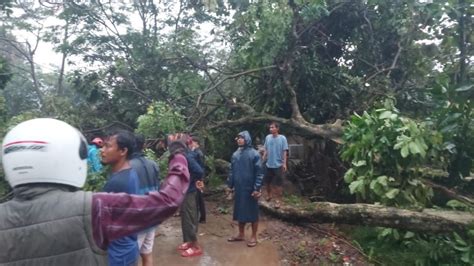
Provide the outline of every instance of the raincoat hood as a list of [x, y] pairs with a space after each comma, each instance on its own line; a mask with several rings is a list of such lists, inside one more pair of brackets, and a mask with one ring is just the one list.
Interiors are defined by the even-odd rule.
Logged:
[[245, 143], [243, 147], [251, 147], [252, 145], [252, 140], [250, 135], [248, 131], [243, 131], [239, 133], [238, 136], [240, 136], [244, 138]]

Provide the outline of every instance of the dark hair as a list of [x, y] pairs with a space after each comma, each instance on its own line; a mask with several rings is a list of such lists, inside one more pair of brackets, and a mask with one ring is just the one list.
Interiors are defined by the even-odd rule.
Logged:
[[197, 142], [199, 144], [200, 144], [200, 140], [199, 136], [195, 135], [191, 135], [192, 141]]
[[274, 125], [278, 130], [280, 128], [280, 124], [278, 122], [274, 121], [273, 121], [269, 123], [269, 126]]
[[144, 147], [145, 139], [143, 135], [141, 134], [137, 134], [136, 132], [135, 137], [135, 145], [134, 152], [138, 152], [142, 151]]
[[108, 138], [115, 137], [116, 139], [117, 144], [120, 149], [123, 149], [127, 148], [127, 158], [131, 158], [130, 157], [133, 152], [136, 145], [136, 142], [134, 134], [129, 131], [123, 130], [117, 130], [108, 135]]

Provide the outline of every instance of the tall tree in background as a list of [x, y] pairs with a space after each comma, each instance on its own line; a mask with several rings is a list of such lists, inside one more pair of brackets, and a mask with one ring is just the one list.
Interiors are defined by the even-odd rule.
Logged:
[[[441, 2], [428, 5], [419, 4], [415, 2], [357, 1], [344, 2], [336, 1], [259, 1], [251, 5], [242, 7], [235, 13], [233, 22], [228, 26], [229, 34], [228, 39], [232, 44], [232, 58], [227, 68], [233, 69], [222, 80], [241, 78], [240, 85], [245, 89], [225, 92], [229, 109], [234, 115], [233, 119], [220, 122], [217, 126], [237, 125], [272, 120], [277, 120], [306, 134], [334, 138], [341, 132], [338, 125], [324, 124], [346, 118], [351, 112], [364, 110], [386, 95], [393, 95], [409, 108], [416, 104], [417, 95], [426, 95], [423, 89], [429, 82], [426, 76], [431, 75], [438, 60], [445, 57], [443, 52], [428, 57], [431, 46], [418, 43], [423, 40], [437, 38], [426, 30], [450, 30], [450, 26], [443, 26], [443, 20], [439, 19], [445, 8]], [[200, 100], [211, 92], [223, 94], [217, 90], [222, 83], [210, 84]], [[235, 116], [237, 108], [241, 111], [240, 116]], [[232, 103], [233, 98], [238, 99], [238, 103]]]
[[[250, 126], [272, 120], [279, 121], [288, 129], [302, 135], [330, 139], [341, 142], [342, 123], [352, 112], [365, 110], [388, 95], [398, 100], [397, 106], [404, 112], [420, 117], [430, 113], [430, 109], [443, 101], [436, 100], [425, 89], [436, 85], [435, 79], [443, 74], [452, 77], [450, 84], [469, 81], [468, 61], [470, 16], [465, 1], [434, 1], [430, 4], [399, 1], [256, 1], [251, 4], [246, 1], [177, 1], [163, 1], [140, 0], [131, 5], [113, 4], [104, 1], [77, 5], [74, 1], [23, 8], [24, 12], [11, 19], [4, 19], [4, 38], [28, 66], [28, 85], [35, 94], [33, 98], [43, 113], [69, 119], [82, 128], [91, 129], [116, 122], [134, 128], [138, 117], [155, 101], [162, 101], [181, 110], [186, 117], [191, 130], [245, 126]], [[16, 39], [8, 37], [14, 29], [24, 29], [36, 34], [36, 41], [49, 41], [62, 56], [57, 73], [53, 75], [38, 75], [34, 60], [35, 44], [28, 42], [19, 45]], [[208, 40], [200, 39], [198, 31], [204, 22], [212, 27]], [[45, 20], [53, 14], [60, 19], [45, 24]], [[82, 117], [102, 118], [89, 123]]]
[[[72, 43], [78, 55], [82, 55], [85, 62], [98, 66], [101, 80], [107, 93], [111, 108], [110, 113], [115, 114], [115, 118], [130, 125], [134, 125], [136, 118], [146, 110], [147, 105], [154, 101], [167, 101], [173, 104], [178, 104], [175, 100], [189, 103], [190, 98], [185, 95], [202, 84], [202, 79], [197, 70], [188, 62], [187, 57], [199, 57], [201, 47], [197, 43], [198, 37], [194, 31], [190, 29], [195, 21], [183, 9], [176, 17], [163, 15], [175, 6], [170, 2], [158, 7], [153, 1], [136, 1], [133, 6], [114, 6], [108, 3], [97, 2], [97, 5], [81, 8], [75, 7], [76, 16], [81, 17], [83, 34], [79, 35]], [[139, 21], [133, 29], [128, 18], [128, 14], [135, 14]], [[88, 71], [82, 71], [86, 76]]]

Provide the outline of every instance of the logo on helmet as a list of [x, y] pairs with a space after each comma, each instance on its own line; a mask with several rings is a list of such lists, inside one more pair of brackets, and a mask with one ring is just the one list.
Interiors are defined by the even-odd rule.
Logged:
[[13, 152], [28, 151], [34, 151], [45, 152], [47, 149], [47, 142], [39, 141], [19, 141], [15, 142], [9, 143], [5, 145], [4, 146], [3, 154], [5, 155]]

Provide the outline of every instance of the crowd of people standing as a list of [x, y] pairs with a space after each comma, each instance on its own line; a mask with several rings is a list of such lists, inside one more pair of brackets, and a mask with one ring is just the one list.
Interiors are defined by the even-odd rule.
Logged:
[[[114, 131], [103, 138], [94, 137], [88, 145], [80, 132], [64, 122], [53, 119], [34, 119], [20, 124], [7, 134], [2, 145], [2, 160], [7, 179], [16, 194], [12, 201], [0, 205], [0, 241], [10, 239], [8, 246], [16, 251], [0, 255], [0, 264], [13, 264], [20, 261], [30, 264], [55, 265], [72, 258], [82, 265], [136, 265], [141, 256], [143, 266], [153, 265], [152, 253], [157, 226], [179, 209], [183, 241], [176, 249], [182, 257], [201, 256], [204, 248], [198, 242], [198, 224], [206, 222], [206, 211], [203, 197], [205, 168], [204, 156], [199, 137], [186, 134], [170, 134], [167, 139], [170, 155], [167, 175], [161, 183], [159, 165], [143, 156], [144, 137], [125, 130]], [[262, 195], [262, 186], [266, 186], [267, 200], [275, 199], [274, 208], [280, 207], [283, 174], [287, 169], [287, 156], [288, 146], [285, 136], [279, 134], [279, 123], [271, 122], [261, 154], [253, 147], [250, 133], [246, 131], [239, 132], [235, 139], [238, 148], [232, 155], [226, 192], [233, 195], [233, 220], [238, 223], [238, 233], [226, 240], [230, 242], [245, 241], [245, 224], [251, 223], [251, 234], [246, 243], [248, 247], [255, 247], [258, 242], [257, 236], [259, 216], [258, 200]], [[79, 189], [84, 185], [87, 173], [95, 173], [103, 170], [102, 165], [110, 166], [107, 180], [100, 193], [84, 192]], [[34, 225], [39, 228], [46, 228], [44, 240], [29, 244], [10, 240], [35, 236], [35, 229], [20, 233], [16, 228]], [[36, 244], [45, 244], [57, 238], [63, 238], [53, 252], [45, 246], [36, 252], [26, 251]], [[44, 158], [49, 158], [49, 162], [63, 161], [61, 166], [76, 169], [75, 175], [46, 164]], [[18, 145], [39, 146], [27, 152], [14, 152], [25, 148]], [[54, 128], [57, 134], [62, 134], [59, 142], [48, 132]], [[52, 218], [45, 224], [46, 211]], [[58, 230], [47, 230], [51, 225], [58, 226]], [[67, 217], [86, 217], [69, 221]], [[75, 197], [74, 203], [63, 199]], [[15, 213], [14, 219], [5, 214]], [[74, 242], [65, 246], [66, 240]], [[65, 145], [68, 149], [55, 147]], [[13, 201], [21, 201], [19, 206]], [[46, 209], [54, 206], [54, 210]]]

